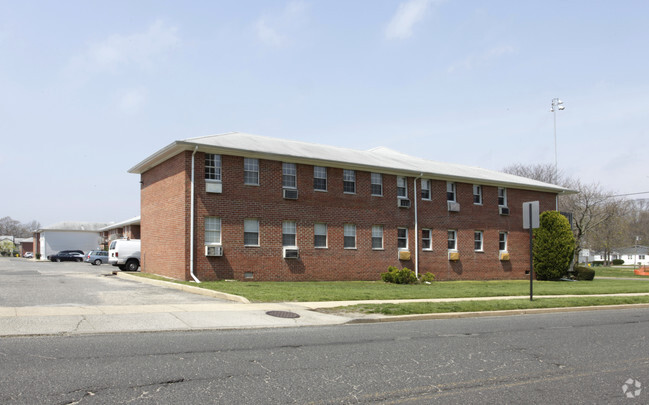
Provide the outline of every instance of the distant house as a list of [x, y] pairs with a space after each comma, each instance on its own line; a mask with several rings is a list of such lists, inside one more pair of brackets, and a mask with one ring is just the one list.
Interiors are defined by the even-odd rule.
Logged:
[[41, 228], [35, 231], [33, 236], [34, 246], [34, 255], [40, 254], [41, 259], [47, 259], [47, 257], [62, 250], [81, 250], [85, 252], [99, 248], [103, 241], [100, 235], [100, 229], [104, 228], [111, 223], [96, 223], [67, 221], [69, 222], [62, 222]]
[[[621, 248], [612, 249], [608, 260], [623, 260], [625, 265], [646, 265], [649, 257], [649, 247], [640, 245]], [[606, 257], [604, 252], [596, 252], [593, 256], [593, 261], [605, 261]]]
[[31, 238], [16, 238], [16, 246], [19, 251], [20, 255], [23, 256], [27, 252], [33, 252], [33, 237], [29, 237]]
[[139, 216], [117, 223], [105, 227], [100, 229], [102, 240], [103, 238], [102, 248], [107, 248], [111, 241], [118, 239], [140, 239], [140, 216]]

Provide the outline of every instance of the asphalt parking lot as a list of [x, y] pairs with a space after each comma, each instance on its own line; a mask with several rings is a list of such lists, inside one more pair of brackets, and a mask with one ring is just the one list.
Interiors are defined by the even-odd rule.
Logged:
[[115, 277], [112, 272], [118, 269], [110, 265], [94, 266], [88, 263], [64, 262], [59, 263], [29, 260], [21, 258], [0, 258], [0, 307], [55, 306], [145, 305], [168, 304], [192, 304], [226, 302], [218, 299], [140, 283]]

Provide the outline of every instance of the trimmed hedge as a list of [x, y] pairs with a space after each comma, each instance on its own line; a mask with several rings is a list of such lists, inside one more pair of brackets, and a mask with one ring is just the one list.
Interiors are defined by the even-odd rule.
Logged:
[[581, 266], [574, 266], [574, 268], [575, 276], [577, 280], [586, 281], [591, 281], [594, 279], [595, 275], [595, 270], [589, 267]]
[[620, 259], [615, 259], [613, 260], [612, 261], [612, 265], [622, 265], [624, 264], [624, 260]]
[[536, 276], [537, 280], [557, 280], [568, 276], [571, 261], [573, 257], [575, 243], [573, 234], [568, 221], [566, 217], [557, 211], [545, 211], [540, 216], [540, 227], [534, 230], [534, 236], [533, 257]]

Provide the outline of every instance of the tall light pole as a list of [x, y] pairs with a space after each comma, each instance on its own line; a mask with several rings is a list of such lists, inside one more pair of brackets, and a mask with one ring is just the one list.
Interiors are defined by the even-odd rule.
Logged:
[[555, 163], [554, 184], [558, 183], [558, 168], [557, 147], [556, 121], [556, 114], [557, 110], [561, 111], [565, 109], [565, 106], [563, 105], [563, 101], [558, 98], [553, 98], [551, 102], [551, 107], [550, 112], [554, 113], [553, 114], [554, 120], [554, 139], [555, 159]]

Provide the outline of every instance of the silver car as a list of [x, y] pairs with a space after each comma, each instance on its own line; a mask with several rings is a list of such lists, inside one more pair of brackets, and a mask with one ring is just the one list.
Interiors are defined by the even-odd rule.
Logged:
[[84, 261], [93, 265], [99, 265], [108, 263], [108, 252], [104, 251], [94, 250], [88, 253]]

